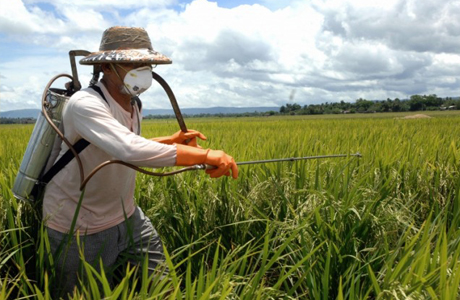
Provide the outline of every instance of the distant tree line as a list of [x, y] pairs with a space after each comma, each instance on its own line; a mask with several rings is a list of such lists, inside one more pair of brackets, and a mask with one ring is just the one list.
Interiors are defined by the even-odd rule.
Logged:
[[419, 111], [456, 109], [460, 109], [460, 99], [450, 97], [442, 98], [438, 97], [434, 94], [430, 95], [412, 95], [409, 100], [401, 100], [397, 98], [378, 101], [373, 101], [360, 98], [353, 103], [346, 102], [342, 101], [338, 102], [306, 105], [302, 106], [296, 103], [287, 104], [280, 107], [279, 114], [302, 115], [327, 114], [354, 113], [392, 112]]
[[[255, 112], [233, 113], [219, 113], [211, 114], [207, 113], [195, 114], [182, 114], [184, 118], [203, 118], [214, 117], [212, 118], [221, 117], [248, 117], [263, 116], [267, 116], [279, 114], [279, 112], [273, 111], [261, 112], [253, 111]], [[166, 119], [175, 118], [175, 115], [170, 114], [166, 114], [156, 115], [149, 114], [149, 115], [142, 117], [145, 119]]]
[[[317, 104], [306, 105], [302, 106], [296, 103], [288, 103], [280, 107], [279, 111], [258, 112], [232, 113], [202, 114], [182, 115], [187, 118], [199, 117], [197, 118], [216, 117], [250, 117], [261, 116], [284, 115], [305, 115], [328, 114], [357, 113], [392, 112], [423, 111], [445, 110], [452, 109], [460, 110], [460, 97], [454, 98], [450, 97], [442, 98], [438, 97], [434, 94], [430, 95], [413, 95], [407, 100], [401, 100], [397, 98], [384, 100], [368, 100], [361, 98], [357, 99], [354, 103], [344, 102], [345, 101]], [[36, 119], [30, 118], [0, 118], [0, 124], [27, 124], [34, 123]], [[146, 115], [143, 119], [166, 119], [175, 118], [175, 115]]]
[[36, 120], [37, 119], [31, 118], [9, 118], [1, 117], [0, 120], [0, 124], [34, 124]]

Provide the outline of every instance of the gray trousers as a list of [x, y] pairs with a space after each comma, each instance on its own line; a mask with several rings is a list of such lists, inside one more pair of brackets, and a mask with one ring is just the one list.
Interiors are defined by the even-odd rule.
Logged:
[[[63, 296], [73, 292], [74, 287], [79, 286], [79, 280], [85, 279], [85, 272], [81, 263], [80, 252], [83, 251], [85, 261], [92, 265], [96, 270], [100, 271], [100, 261], [102, 260], [104, 269], [110, 281], [113, 281], [112, 275], [115, 269], [121, 269], [127, 266], [128, 262], [131, 266], [136, 265], [142, 266], [145, 258], [148, 257], [148, 270], [150, 276], [158, 265], [163, 263], [165, 259], [162, 244], [160, 238], [149, 220], [138, 206], [132, 216], [120, 224], [98, 233], [89, 235], [84, 235], [80, 236], [80, 250], [76, 238], [77, 237], [73, 236], [69, 245], [65, 240], [68, 235], [49, 228], [47, 230], [52, 254], [54, 258], [55, 282], [53, 289], [53, 295], [56, 297]], [[168, 270], [162, 265], [157, 272], [163, 272], [159, 275], [163, 276], [167, 274]]]

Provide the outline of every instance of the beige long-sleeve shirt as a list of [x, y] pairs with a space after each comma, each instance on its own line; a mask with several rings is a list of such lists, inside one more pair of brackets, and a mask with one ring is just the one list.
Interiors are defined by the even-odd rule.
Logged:
[[[126, 111], [111, 97], [103, 84], [98, 83], [107, 100], [108, 104], [92, 89], [85, 89], [78, 92], [71, 97], [63, 112], [63, 124], [66, 138], [73, 144], [82, 138], [92, 143], [80, 153], [83, 169], [86, 177], [97, 165], [109, 160], [120, 160], [141, 167], [154, 167], [174, 166], [176, 159], [176, 147], [155, 142], [144, 138], [140, 136], [140, 122], [142, 117], [136, 105], [133, 115]], [[87, 184], [84, 192], [82, 204], [76, 224], [76, 229], [80, 230], [80, 234], [91, 234], [107, 229], [124, 221], [125, 216], [129, 216], [135, 211], [134, 194], [136, 173], [133, 169], [117, 164], [112, 164], [101, 169]], [[47, 226], [61, 232], [68, 232], [70, 228], [81, 193], [80, 188], [80, 176], [76, 159], [74, 159], [47, 184], [43, 202], [43, 216]], [[63, 142], [59, 158], [69, 149]]]

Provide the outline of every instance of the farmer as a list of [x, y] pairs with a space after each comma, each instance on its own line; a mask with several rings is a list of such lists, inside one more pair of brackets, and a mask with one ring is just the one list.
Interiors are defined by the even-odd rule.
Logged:
[[[91, 143], [80, 154], [84, 172], [88, 173], [100, 164], [109, 160], [120, 160], [141, 167], [189, 166], [202, 163], [217, 167], [206, 171], [213, 179], [225, 175], [237, 178], [238, 170], [233, 158], [222, 151], [203, 149], [197, 145], [196, 138], [207, 139], [199, 131], [178, 132], [170, 136], [150, 140], [140, 136], [142, 115], [139, 103], [131, 99], [149, 88], [152, 82], [152, 65], [172, 63], [169, 58], [153, 50], [148, 34], [144, 29], [128, 27], [110, 27], [103, 34], [99, 50], [81, 59], [80, 65], [99, 65], [104, 77], [95, 84], [96, 88], [86, 88], [72, 95], [63, 113], [65, 136], [72, 144], [83, 138]], [[119, 164], [108, 165], [95, 174], [85, 187], [81, 204], [76, 220], [74, 232], [70, 232], [73, 239], [68, 249], [58, 251], [61, 243], [68, 235], [82, 194], [80, 190], [80, 177], [77, 159], [73, 160], [47, 184], [43, 202], [43, 216], [46, 224], [52, 252], [55, 256], [56, 283], [55, 292], [61, 295], [71, 293], [81, 277], [81, 269], [77, 236], [86, 261], [98, 269], [101, 259], [106, 271], [119, 264], [122, 257], [130, 257], [131, 264], [139, 265], [147, 255], [150, 275], [164, 259], [162, 242], [150, 221], [134, 202], [134, 195], [136, 171]], [[60, 156], [69, 149], [63, 142]]]

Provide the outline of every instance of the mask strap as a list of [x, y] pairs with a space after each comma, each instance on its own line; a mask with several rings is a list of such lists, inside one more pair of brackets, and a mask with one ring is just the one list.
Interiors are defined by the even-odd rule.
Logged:
[[[123, 83], [124, 85], [124, 81], [119, 74], [114, 65], [115, 64], [110, 63], [110, 65], [113, 70], [116, 74], [117, 76]], [[124, 70], [121, 66], [120, 67]]]
[[[123, 85], [127, 92], [128, 90], [129, 92], [129, 89], [126, 85], [124, 81], [119, 74], [114, 65], [115, 64], [110, 63], [110, 65], [113, 70], [116, 74], [119, 79], [120, 79]], [[122, 68], [125, 72], [127, 70], [120, 66], [118, 67]], [[133, 106], [133, 99], [131, 99], [131, 103]]]

